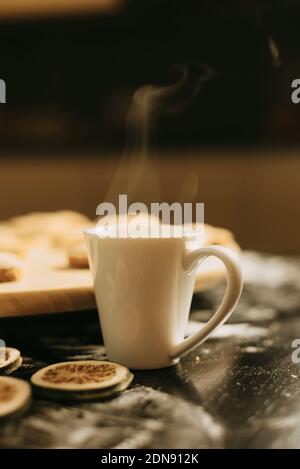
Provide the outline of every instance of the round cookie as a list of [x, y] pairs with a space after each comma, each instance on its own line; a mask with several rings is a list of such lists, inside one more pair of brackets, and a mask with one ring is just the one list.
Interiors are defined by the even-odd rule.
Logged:
[[23, 242], [21, 240], [16, 234], [13, 229], [4, 224], [0, 224], [0, 252], [3, 252], [1, 251], [12, 253], [18, 255], [23, 255], [25, 250], [25, 246]]
[[52, 244], [58, 247], [62, 247], [73, 241], [83, 240], [83, 229], [89, 226], [91, 223], [88, 217], [75, 211], [63, 210], [64, 211], [50, 212], [34, 212], [29, 214], [11, 218], [7, 223], [15, 232], [18, 235], [30, 242], [42, 236], [50, 238]]
[[23, 263], [19, 257], [14, 254], [7, 252], [0, 252], [0, 282], [10, 282], [19, 280], [21, 278], [23, 267]]
[[68, 251], [68, 255], [69, 265], [72, 268], [88, 268], [89, 266], [87, 251], [86, 244], [83, 242], [73, 245]]

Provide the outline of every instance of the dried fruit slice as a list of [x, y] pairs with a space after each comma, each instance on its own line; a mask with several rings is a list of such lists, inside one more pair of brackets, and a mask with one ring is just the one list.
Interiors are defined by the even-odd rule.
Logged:
[[5, 374], [10, 373], [11, 373], [21, 366], [22, 362], [20, 351], [14, 348], [9, 347], [5, 347], [0, 349], [0, 374], [5, 373]]
[[12, 366], [8, 368], [3, 371], [0, 372], [5, 375], [9, 375], [13, 373], [18, 369], [21, 367], [23, 360], [21, 356]]
[[106, 389], [102, 390], [87, 392], [76, 393], [73, 398], [74, 400], [105, 399], [113, 397], [114, 395], [118, 394], [123, 391], [126, 390], [131, 383], [134, 377], [132, 373], [128, 372], [128, 373], [125, 379], [120, 383], [119, 384]]
[[112, 393], [118, 392], [129, 385], [132, 379], [132, 375], [130, 374], [128, 369], [118, 364], [106, 361], [87, 360], [83, 361], [65, 362], [48, 366], [40, 370], [32, 376], [31, 381], [38, 391], [48, 396], [73, 398], [77, 399], [84, 398], [101, 396], [106, 390]]
[[68, 251], [69, 265], [72, 268], [89, 268], [87, 251], [86, 245], [84, 242], [73, 244]]
[[13, 414], [25, 408], [29, 402], [31, 397], [31, 388], [29, 384], [25, 381], [18, 379], [9, 377], [1, 376], [0, 379], [0, 418]]
[[83, 390], [78, 391], [74, 391], [58, 389], [48, 389], [44, 387], [36, 386], [34, 388], [37, 394], [42, 397], [56, 399], [56, 400], [73, 401], [81, 401], [105, 399], [110, 398], [119, 393], [125, 390], [129, 386], [133, 379], [133, 374], [129, 373], [128, 374], [125, 379], [120, 383], [109, 388], [97, 389], [87, 391]]

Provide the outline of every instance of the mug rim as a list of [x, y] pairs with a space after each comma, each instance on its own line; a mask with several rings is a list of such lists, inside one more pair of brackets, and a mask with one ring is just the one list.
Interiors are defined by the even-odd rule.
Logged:
[[133, 240], [140, 239], [180, 239], [184, 238], [189, 239], [193, 237], [200, 236], [204, 237], [203, 236], [204, 227], [202, 230], [187, 232], [183, 232], [181, 236], [145, 236], [136, 236], [138, 237], [130, 236], [124, 236], [124, 237], [116, 235], [117, 236], [113, 235], [105, 234], [107, 235], [103, 236], [100, 235], [104, 233], [99, 232], [99, 228], [95, 226], [87, 228], [83, 230], [83, 232], [86, 236], [93, 237], [98, 237], [102, 239], [135, 239]]

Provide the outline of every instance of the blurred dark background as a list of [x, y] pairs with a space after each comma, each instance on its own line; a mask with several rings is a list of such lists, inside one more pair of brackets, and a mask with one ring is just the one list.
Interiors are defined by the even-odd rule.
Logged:
[[78, 14], [39, 14], [39, 7], [34, 15], [22, 14], [22, 8], [9, 15], [3, 15], [0, 24], [0, 76], [7, 83], [7, 105], [0, 105], [0, 148], [29, 150], [78, 149], [97, 148], [117, 151], [121, 150], [124, 142], [125, 118], [133, 91], [145, 83], [169, 84], [172, 80], [171, 69], [176, 64], [193, 62], [204, 63], [214, 68], [220, 75], [211, 80], [185, 111], [175, 116], [159, 119], [152, 144], [164, 148], [194, 148], [199, 146], [275, 144], [296, 145], [300, 138], [300, 108], [291, 103], [290, 81], [300, 75], [300, 2], [285, 0], [238, 0], [234, 1], [210, 0], [123, 0], [116, 3], [105, 0], [103, 9], [99, 0], [97, 8]]
[[291, 81], [300, 77], [300, 0], [82, 0], [0, 0], [0, 78], [5, 80], [7, 88], [7, 104], [0, 104], [0, 218], [40, 210], [74, 209], [94, 217], [97, 206], [106, 195], [113, 179], [124, 144], [126, 116], [134, 90], [148, 83], [167, 85], [173, 81], [172, 68], [178, 64], [205, 64], [215, 69], [217, 75], [204, 85], [202, 91], [184, 111], [175, 115], [162, 116], [157, 120], [151, 140], [150, 162], [145, 173], [150, 182], [155, 181], [150, 170], [155, 169], [162, 201], [196, 201], [205, 202], [205, 222], [231, 229], [243, 248], [294, 254], [300, 254], [300, 151], [300, 106], [291, 103]]

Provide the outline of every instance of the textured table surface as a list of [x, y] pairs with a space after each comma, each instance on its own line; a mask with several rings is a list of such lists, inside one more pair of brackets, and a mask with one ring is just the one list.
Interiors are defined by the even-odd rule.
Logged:
[[[300, 448], [300, 366], [292, 362], [292, 341], [300, 337], [300, 260], [246, 253], [243, 257], [245, 285], [239, 306], [227, 324], [218, 329], [214, 336], [183, 359], [176, 367], [155, 371], [136, 372], [133, 386], [119, 396], [106, 401], [67, 405], [52, 401], [35, 398], [31, 406], [23, 416], [0, 423], [0, 448], [213, 448], [217, 447], [238, 448]], [[97, 314], [94, 310], [83, 313], [68, 313], [64, 315], [35, 318], [5, 319], [0, 320], [0, 336], [8, 345], [17, 347], [23, 352], [24, 364], [13, 376], [28, 379], [32, 373], [46, 364], [67, 360], [105, 358], [105, 351], [101, 342]], [[225, 287], [221, 286], [194, 298], [187, 334], [191, 332], [209, 318]]]

